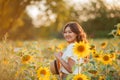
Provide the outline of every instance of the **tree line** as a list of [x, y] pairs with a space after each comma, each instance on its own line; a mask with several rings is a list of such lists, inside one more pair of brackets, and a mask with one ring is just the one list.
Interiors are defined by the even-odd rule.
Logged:
[[[6, 33], [8, 34], [10, 39], [24, 39], [22, 40], [30, 39], [49, 38], [62, 38], [62, 33], [61, 35], [62, 27], [69, 21], [75, 21], [79, 22], [81, 26], [83, 26], [84, 29], [87, 33], [89, 38], [90, 37], [95, 38], [100, 37], [104, 37], [108, 36], [108, 33], [112, 30], [114, 25], [120, 22], [120, 14], [119, 16], [120, 11], [120, 7], [118, 6], [112, 6], [109, 10], [108, 6], [109, 7], [104, 1], [105, 0], [90, 0], [89, 4], [85, 5], [79, 5], [75, 7], [68, 4], [68, 2], [64, 0], [11, 0], [0, 0], [0, 38], [1, 40]], [[36, 3], [39, 3], [43, 1], [45, 1], [44, 7], [45, 5], [46, 7], [45, 12], [47, 20], [47, 21], [42, 24], [39, 28], [34, 27], [33, 23], [32, 25], [32, 20], [27, 14], [25, 10], [27, 6], [34, 5], [38, 6], [37, 5]], [[51, 10], [51, 13], [56, 15], [55, 20], [53, 23], [49, 18], [50, 17], [49, 13]], [[46, 26], [47, 22], [51, 23], [48, 26], [47, 24]], [[84, 20], [84, 17], [88, 19]], [[78, 8], [81, 7], [83, 8]], [[41, 8], [40, 9], [41, 11]], [[41, 20], [41, 17], [40, 18]]]

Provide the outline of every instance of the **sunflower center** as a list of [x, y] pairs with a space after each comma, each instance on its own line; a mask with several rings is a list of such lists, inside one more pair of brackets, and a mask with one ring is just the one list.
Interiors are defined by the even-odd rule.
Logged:
[[40, 73], [41, 75], [45, 75], [46, 73], [46, 71], [45, 70], [41, 70]]
[[105, 43], [100, 44], [103, 46], [104, 46], [107, 44]]
[[108, 61], [109, 59], [109, 57], [107, 56], [105, 56], [103, 57], [104, 61]]
[[80, 76], [77, 80], [83, 80]]
[[114, 55], [112, 54], [109, 56], [112, 58], [114, 58]]
[[96, 53], [95, 58], [99, 58], [99, 54], [98, 56]]
[[23, 56], [22, 60], [25, 61], [26, 61], [30, 60], [30, 56], [28, 55], [24, 55], [26, 56]]
[[81, 45], [82, 46], [78, 46], [78, 50], [79, 52], [83, 52], [85, 49], [85, 47]]
[[101, 80], [105, 80], [103, 77]]

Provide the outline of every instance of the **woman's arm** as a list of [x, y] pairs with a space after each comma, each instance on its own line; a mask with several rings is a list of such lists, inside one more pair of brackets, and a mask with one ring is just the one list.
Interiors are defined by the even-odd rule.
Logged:
[[68, 62], [65, 62], [61, 57], [60, 62], [65, 69], [69, 72], [72, 73], [72, 68], [75, 63], [75, 61], [73, 59], [69, 58], [68, 57]]
[[61, 57], [59, 54], [55, 54], [56, 57], [64, 68], [69, 72], [72, 73], [72, 68], [75, 63], [75, 61], [73, 59], [69, 58], [68, 57], [68, 62], [65, 62]]

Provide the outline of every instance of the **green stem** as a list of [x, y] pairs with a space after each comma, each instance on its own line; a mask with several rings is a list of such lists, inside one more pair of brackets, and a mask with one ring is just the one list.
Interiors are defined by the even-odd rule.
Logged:
[[105, 65], [106, 73], [105, 74], [107, 78], [108, 68], [107, 70], [107, 65]]

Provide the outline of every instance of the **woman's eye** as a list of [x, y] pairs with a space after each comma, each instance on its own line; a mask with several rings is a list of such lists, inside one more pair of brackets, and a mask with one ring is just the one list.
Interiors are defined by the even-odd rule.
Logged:
[[68, 33], [72, 33], [70, 30]]
[[66, 33], [68, 32], [64, 32], [62, 33]]
[[63, 33], [72, 33], [72, 31], [66, 31]]

